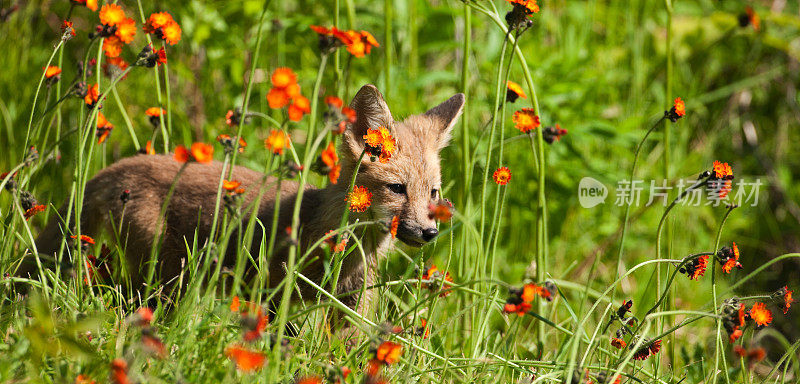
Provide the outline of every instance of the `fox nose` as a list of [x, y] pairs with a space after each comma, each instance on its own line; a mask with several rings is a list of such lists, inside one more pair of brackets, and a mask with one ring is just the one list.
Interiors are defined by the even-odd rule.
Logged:
[[422, 235], [423, 239], [427, 242], [430, 241], [435, 238], [438, 234], [438, 230], [435, 228], [427, 228], [422, 231]]

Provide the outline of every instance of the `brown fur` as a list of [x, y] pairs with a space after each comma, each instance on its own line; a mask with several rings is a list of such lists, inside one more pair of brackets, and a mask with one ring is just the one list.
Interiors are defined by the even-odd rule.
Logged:
[[[428, 204], [439, 196], [431, 196], [431, 191], [441, 189], [439, 150], [448, 144], [449, 134], [462, 109], [464, 98], [460, 93], [424, 114], [412, 116], [401, 122], [394, 121], [382, 96], [374, 86], [367, 85], [360, 90], [351, 104], [357, 115], [357, 122], [347, 130], [339, 150], [342, 166], [340, 182], [321, 189], [307, 188], [303, 196], [300, 219], [301, 251], [338, 226], [345, 208], [345, 197], [354, 166], [363, 148], [363, 136], [367, 129], [382, 126], [389, 128], [397, 139], [398, 149], [388, 163], [363, 161], [355, 185], [366, 186], [372, 193], [373, 204], [367, 212], [350, 216], [350, 220], [389, 220], [396, 214], [400, 219], [399, 237], [408, 244], [418, 246], [424, 244], [422, 230], [435, 227], [435, 222], [428, 217]], [[81, 220], [81, 231], [93, 237], [103, 229], [110, 230], [123, 219], [119, 229], [134, 288], [142, 285], [144, 276], [142, 261], [147, 260], [159, 227], [161, 206], [182, 164], [167, 155], [141, 155], [124, 159], [102, 170], [87, 183]], [[224, 165], [218, 161], [207, 165], [192, 163], [187, 165], [176, 185], [173, 196], [168, 205], [163, 244], [158, 254], [157, 275], [163, 283], [179, 275], [196, 230], [200, 247], [207, 241], [211, 227], [219, 179]], [[390, 246], [391, 237], [376, 225], [363, 232], [363, 243], [367, 264], [367, 280], [364, 279], [365, 266], [361, 254], [351, 254], [344, 263], [336, 292], [354, 291], [373, 281], [372, 273], [378, 257]], [[275, 252], [270, 256], [269, 275], [272, 288], [284, 278], [287, 236], [283, 229], [289, 226], [297, 192], [297, 183], [285, 180], [281, 185], [281, 202]], [[238, 165], [234, 169], [232, 179], [240, 181], [246, 189], [244, 204], [251, 204], [262, 188], [264, 193], [258, 211], [258, 217], [267, 228], [272, 221], [276, 193], [274, 179]], [[65, 237], [63, 224], [53, 218], [35, 241], [39, 252], [45, 254], [56, 254]], [[319, 283], [324, 271], [320, 257], [301, 273]], [[391, 183], [406, 184], [406, 196], [396, 194], [385, 187]], [[125, 189], [130, 190], [130, 199], [124, 210], [119, 196]], [[249, 252], [257, 254], [261, 236], [257, 234]], [[301, 285], [303, 297], [313, 297], [316, 293]], [[357, 296], [345, 300], [352, 308], [359, 305]], [[233, 263], [230, 250], [224, 264]]]

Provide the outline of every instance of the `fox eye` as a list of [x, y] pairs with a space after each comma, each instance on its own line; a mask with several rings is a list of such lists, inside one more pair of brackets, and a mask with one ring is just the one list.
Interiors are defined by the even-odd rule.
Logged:
[[433, 198], [434, 199], [438, 197], [439, 190], [435, 188], [431, 190], [431, 198]]
[[406, 186], [403, 184], [387, 184], [387, 188], [394, 193], [399, 194], [406, 194]]

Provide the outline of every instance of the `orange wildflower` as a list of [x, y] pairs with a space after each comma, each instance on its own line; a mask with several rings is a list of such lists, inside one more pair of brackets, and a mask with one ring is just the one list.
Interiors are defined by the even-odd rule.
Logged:
[[326, 149], [321, 152], [320, 158], [324, 164], [330, 167], [334, 166], [339, 161], [338, 157], [334, 143], [330, 142], [326, 148]]
[[36, 204], [30, 208], [25, 211], [23, 217], [27, 220], [39, 213], [40, 213], [46, 210], [46, 205]]
[[276, 69], [273, 73], [271, 77], [271, 82], [274, 88], [285, 88], [297, 82], [297, 78], [295, 73], [289, 68], [282, 67]]
[[372, 193], [365, 187], [361, 186], [355, 186], [350, 194], [346, 200], [349, 201], [350, 210], [356, 212], [365, 212], [371, 204]]
[[269, 322], [269, 317], [263, 313], [261, 309], [259, 309], [256, 314], [255, 318], [250, 317], [246, 317], [243, 323], [247, 329], [243, 336], [243, 339], [248, 342], [255, 340], [261, 337], [262, 333], [266, 328]]
[[84, 101], [86, 105], [89, 109], [93, 109], [99, 101], [99, 88], [98, 84], [95, 84], [88, 89], [86, 94], [84, 97]]
[[290, 145], [290, 140], [289, 136], [280, 130], [271, 130], [270, 134], [265, 141], [265, 146], [275, 154], [282, 155], [284, 149]]
[[525, 14], [529, 15], [534, 13], [538, 13], [540, 9], [538, 5], [536, 0], [505, 0], [514, 6], [515, 9], [519, 8], [519, 9], [523, 10]]
[[295, 384], [322, 384], [323, 382], [322, 378], [318, 376], [307, 376], [309, 377], [298, 378], [295, 382]]
[[723, 247], [718, 254], [719, 260], [722, 265], [722, 270], [726, 273], [730, 273], [734, 267], [738, 268], [742, 268], [742, 264], [738, 262], [740, 255], [738, 247], [734, 241], [731, 247]]
[[788, 286], [785, 286], [778, 291], [778, 295], [782, 298], [781, 307], [783, 314], [786, 314], [791, 306], [791, 304], [793, 301], [792, 295], [793, 291], [788, 289]]
[[188, 150], [184, 145], [179, 145], [175, 150], [174, 159], [179, 162], [195, 161], [202, 164], [210, 163], [213, 159], [213, 146], [203, 143], [195, 142]]
[[210, 163], [213, 159], [213, 146], [205, 143], [196, 142], [192, 144], [191, 149], [191, 153], [193, 157], [197, 162], [205, 164]]
[[266, 361], [266, 355], [262, 353], [248, 350], [238, 345], [234, 345], [227, 348], [225, 351], [227, 357], [236, 363], [237, 368], [245, 372], [252, 372], [260, 370], [264, 365]]
[[752, 307], [749, 313], [754, 322], [760, 326], [765, 326], [769, 324], [772, 320], [772, 314], [770, 310], [766, 308], [765, 304], [760, 302], [756, 302]]
[[127, 18], [117, 24], [117, 29], [115, 35], [123, 42], [127, 44], [132, 41], [137, 32], [135, 20], [131, 18]]
[[107, 138], [110, 134], [114, 127], [111, 123], [107, 121], [106, 117], [100, 112], [98, 112], [97, 119], [97, 123], [96, 134], [98, 138], [98, 144], [102, 144]]
[[123, 43], [121, 39], [115, 35], [107, 38], [103, 40], [102, 48], [106, 56], [112, 58], [117, 57], [121, 54]]
[[100, 22], [105, 25], [110, 26], [114, 26], [124, 21], [126, 17], [124, 12], [120, 6], [115, 4], [104, 4], [99, 13]]
[[152, 144], [152, 141], [148, 140], [146, 143], [144, 150], [144, 154], [150, 155], [154, 155], [156, 153], [154, 148]]
[[49, 66], [45, 68], [45, 78], [48, 79], [55, 78], [57, 81], [62, 71], [59, 67], [55, 66]]
[[338, 108], [342, 108], [343, 106], [343, 100], [335, 96], [327, 96], [324, 100], [327, 105], [333, 107]]
[[115, 384], [130, 384], [131, 382], [128, 377], [128, 364], [124, 359], [118, 358], [111, 361], [111, 381]]
[[724, 179], [732, 177], [733, 175], [732, 167], [727, 163], [722, 163], [716, 160], [715, 159], [713, 166], [714, 177], [718, 179]]
[[149, 107], [145, 112], [146, 115], [150, 117], [155, 117], [157, 118], [166, 113], [166, 110], [162, 108], [156, 107]]
[[523, 133], [527, 133], [537, 128], [541, 125], [539, 116], [535, 112], [532, 108], [524, 108], [520, 110], [515, 112], [512, 119], [515, 124], [515, 127]]
[[435, 220], [442, 222], [447, 222], [451, 219], [453, 215], [452, 208], [453, 208], [452, 203], [445, 199], [441, 199], [434, 203], [429, 204], [429, 218]]
[[506, 302], [508, 303], [504, 304], [503, 311], [508, 314], [515, 313], [520, 317], [525, 315], [532, 307], [532, 304], [523, 302], [515, 304]]
[[336, 184], [340, 175], [341, 169], [341, 165], [337, 163], [339, 161], [335, 146], [333, 142], [330, 142], [326, 149], [321, 152], [320, 159], [323, 165], [323, 171], [327, 171], [329, 179], [332, 184]]
[[150, 15], [144, 27], [144, 31], [155, 36], [159, 39], [166, 41], [167, 44], [174, 45], [180, 41], [182, 31], [179, 25], [168, 12], [158, 12]]
[[223, 189], [230, 192], [236, 191], [241, 185], [241, 182], [237, 181], [235, 181], [223, 180]]
[[61, 28], [62, 32], [67, 33], [71, 36], [76, 36], [76, 32], [73, 26], [73, 22], [66, 20], [65, 19], [62, 23]]
[[97, 11], [97, 4], [98, 6], [97, 0], [71, 0], [72, 3], [76, 5], [80, 5], [85, 6], [91, 10], [93, 11]]
[[377, 128], [369, 129], [363, 137], [365, 141], [367, 153], [373, 158], [377, 157], [381, 163], [387, 163], [397, 148], [396, 140], [385, 126]]
[[87, 375], [81, 374], [76, 377], [74, 384], [95, 384], [96, 382], [87, 376]]
[[382, 362], [387, 365], [391, 365], [398, 361], [402, 353], [402, 345], [389, 341], [385, 341], [379, 345], [375, 353], [375, 357], [378, 361]]
[[368, 32], [362, 30], [361, 32], [353, 31], [347, 31], [346, 33], [351, 42], [346, 44], [346, 48], [349, 53], [358, 58], [364, 57], [365, 55], [370, 53], [373, 47], [380, 47], [374, 36]]
[[308, 99], [303, 96], [299, 95], [294, 98], [292, 103], [288, 109], [288, 113], [290, 120], [295, 121], [300, 121], [304, 115], [311, 112], [310, 103]]
[[289, 104], [290, 98], [285, 89], [279, 88], [271, 88], [267, 95], [267, 100], [270, 108], [277, 109], [282, 108]]
[[240, 306], [240, 300], [238, 296], [234, 296], [231, 303], [230, 307], [229, 307], [231, 312], [239, 312]]
[[129, 67], [129, 64], [125, 60], [120, 57], [115, 57], [109, 58], [103, 63], [103, 69], [106, 76], [113, 78], [120, 75], [123, 71]]
[[611, 345], [616, 348], [619, 349], [625, 348], [627, 345], [625, 341], [621, 338], [618, 338], [615, 337], [611, 338]]
[[[93, 245], [95, 244], [95, 240], [89, 236], [85, 235], [81, 235], [80, 238], [81, 243], [84, 244], [88, 244]], [[72, 235], [71, 238], [74, 239], [78, 239], [78, 237], [74, 235]]]
[[500, 185], [507, 185], [511, 178], [511, 172], [508, 168], [504, 166], [497, 169], [493, 174], [493, 178], [496, 183]]
[[760, 18], [758, 14], [754, 11], [752, 7], [748, 6], [745, 9], [745, 13], [739, 17], [740, 26], [745, 27], [751, 24], [755, 31], [760, 31]]
[[393, 216], [391, 221], [390, 224], [390, 231], [389, 229], [392, 239], [396, 238], [398, 228], [399, 224], [399, 217], [395, 215], [396, 216]]
[[507, 91], [506, 100], [511, 103], [515, 102], [518, 98], [527, 99], [525, 92], [519, 84], [512, 81], [507, 81]]
[[311, 25], [310, 28], [319, 35], [319, 44], [320, 50], [324, 53], [331, 53], [341, 46], [352, 44], [351, 38], [347, 32], [340, 30], [335, 27], [328, 28], [323, 26]]

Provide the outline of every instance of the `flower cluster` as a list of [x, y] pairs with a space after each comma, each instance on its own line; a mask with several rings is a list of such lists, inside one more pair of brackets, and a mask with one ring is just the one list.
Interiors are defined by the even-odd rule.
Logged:
[[734, 178], [732, 167], [727, 163], [722, 163], [718, 161], [715, 161], [708, 180], [708, 188], [718, 195], [720, 199], [724, 199], [732, 189], [732, 181]]
[[788, 288], [788, 286], [784, 286], [772, 295], [773, 300], [778, 302], [783, 314], [787, 314], [788, 311], [794, 301], [792, 295], [793, 291]]
[[208, 144], [199, 142], [194, 142], [189, 149], [182, 145], [176, 147], [174, 155], [175, 160], [182, 163], [190, 162], [194, 161], [203, 164], [207, 164], [213, 161], [213, 154], [214, 150], [212, 146]]
[[329, 230], [326, 234], [324, 238], [324, 244], [333, 252], [341, 253], [345, 251], [349, 238], [347, 235], [338, 236], [334, 230]]
[[157, 38], [164, 41], [170, 45], [175, 45], [180, 41], [182, 32], [181, 28], [169, 13], [165, 12], [159, 12], [151, 14], [143, 28], [145, 33], [151, 34]]
[[98, 144], [104, 143], [110, 134], [114, 127], [106, 118], [102, 113], [103, 112], [98, 112], [96, 122], [96, 135], [98, 139]]
[[349, 124], [354, 124], [356, 120], [356, 113], [353, 109], [343, 105], [343, 101], [339, 98], [334, 96], [329, 96], [325, 98], [325, 102], [328, 108], [324, 116], [327, 125], [333, 127], [332, 130], [334, 134], [342, 134]]
[[127, 17], [124, 11], [119, 5], [113, 4], [104, 4], [99, 12], [100, 24], [96, 28], [93, 37], [97, 37], [104, 38], [102, 48], [106, 56], [110, 58], [118, 57], [121, 53], [124, 44], [129, 44], [133, 39], [137, 31], [137, 28], [134, 19]]
[[509, 295], [503, 308], [503, 312], [508, 314], [515, 313], [519, 316], [526, 314], [532, 307], [532, 302], [536, 297], [540, 297], [548, 301], [552, 301], [557, 292], [557, 288], [554, 283], [547, 281], [541, 285], [532, 283], [526, 284], [519, 288], [509, 288]]
[[695, 258], [683, 265], [679, 268], [679, 272], [685, 274], [692, 280], [697, 280], [704, 275], [708, 267], [709, 255], [702, 255]]
[[[661, 350], [662, 340], [660, 339], [652, 341], [648, 339], [643, 339], [640, 346], [636, 349], [633, 355], [633, 360], [644, 360], [653, 355], [657, 354]], [[633, 350], [638, 342], [638, 337], [634, 337], [636, 338], [630, 342], [629, 348]]]
[[742, 269], [743, 267], [739, 260], [740, 255], [739, 250], [735, 242], [733, 242], [731, 247], [727, 247], [727, 246], [720, 249], [716, 254], [717, 261], [721, 264], [723, 272], [730, 273], [734, 267], [735, 268]]
[[321, 174], [327, 174], [329, 180], [332, 184], [336, 184], [340, 175], [341, 167], [334, 143], [330, 142], [326, 148], [322, 152], [313, 166], [313, 170]]
[[153, 48], [152, 44], [148, 44], [141, 50], [137, 57], [136, 66], [142, 66], [150, 68], [167, 63], [166, 50], [165, 52], [164, 46], [157, 50]]
[[216, 139], [223, 147], [225, 153], [232, 153], [237, 150], [240, 153], [244, 153], [247, 143], [244, 138], [240, 137], [237, 140], [229, 135], [225, 134], [219, 134]]
[[289, 105], [287, 110], [290, 121], [300, 121], [305, 114], [310, 113], [310, 102], [306, 97], [302, 96], [300, 86], [297, 82], [297, 76], [290, 68], [278, 68], [272, 73], [271, 78], [272, 87], [267, 95], [267, 100], [270, 108], [279, 109]]
[[432, 265], [425, 269], [421, 276], [422, 283], [421, 286], [423, 289], [427, 289], [432, 292], [440, 292], [439, 297], [447, 297], [451, 292], [450, 288], [453, 284], [453, 280], [449, 272], [442, 272], [434, 265]]
[[[242, 337], [244, 343], [252, 343], [262, 338], [264, 332], [269, 322], [269, 318], [262, 309], [254, 303], [248, 302], [242, 303], [238, 296], [234, 296], [229, 307], [230, 311], [240, 315], [239, 323], [243, 332]], [[243, 372], [251, 372], [260, 370], [266, 364], [266, 354], [247, 348], [244, 344], [238, 343], [233, 343], [225, 349], [225, 355], [236, 364], [236, 367]]]
[[378, 160], [382, 163], [387, 163], [397, 148], [397, 142], [390, 132], [386, 127], [368, 129], [366, 134], [363, 137], [365, 141], [366, 151], [370, 156], [372, 161]]
[[513, 6], [512, 10], [505, 15], [505, 19], [509, 27], [509, 30], [519, 30], [521, 31], [532, 26], [532, 21], [528, 19], [532, 15], [539, 12], [540, 9], [537, 0], [505, 0]]
[[313, 25], [309, 27], [319, 35], [319, 45], [320, 51], [324, 54], [330, 54], [340, 47], [345, 46], [348, 51], [355, 57], [360, 58], [370, 53], [372, 48], [380, 46], [372, 34], [366, 31], [342, 30], [335, 27], [328, 28], [321, 26]]
[[772, 311], [767, 308], [765, 303], [759, 302], [755, 302], [748, 311], [746, 307], [738, 298], [734, 297], [725, 301], [722, 305], [720, 313], [722, 317], [722, 324], [729, 336], [730, 342], [732, 343], [742, 336], [744, 327], [751, 321], [758, 327], [763, 327], [769, 325], [773, 319]]

